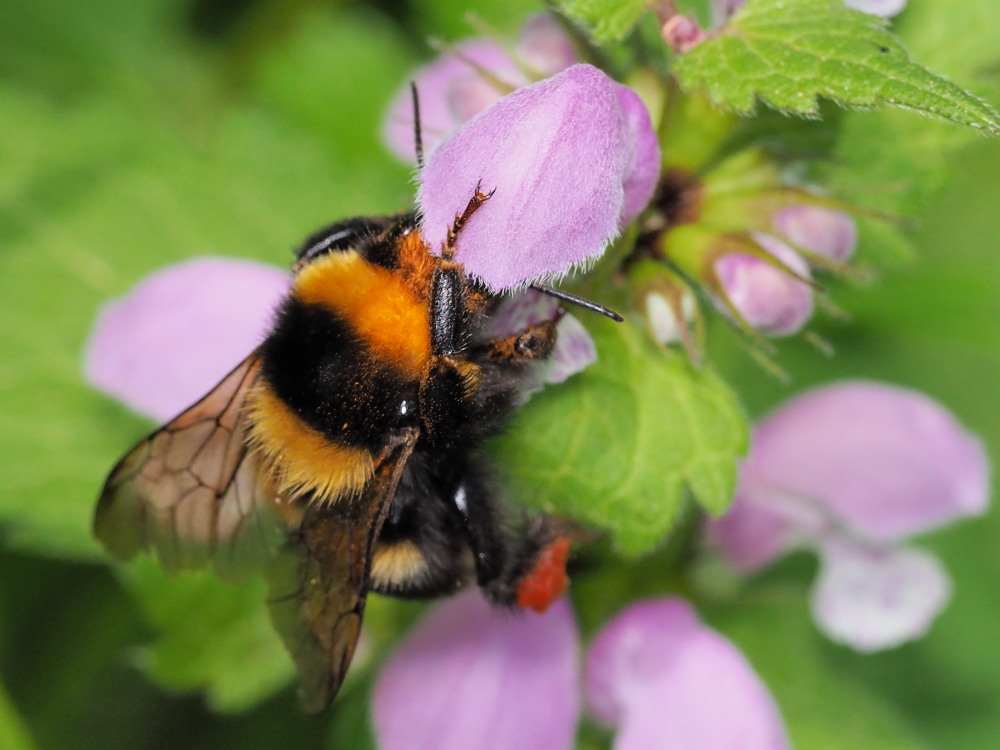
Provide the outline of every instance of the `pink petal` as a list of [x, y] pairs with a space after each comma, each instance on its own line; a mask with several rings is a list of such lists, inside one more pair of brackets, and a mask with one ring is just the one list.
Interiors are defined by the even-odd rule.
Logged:
[[[565, 313], [557, 325], [557, 338], [556, 345], [541, 376], [546, 384], [560, 383], [594, 363], [597, 358], [596, 348], [592, 339], [582, 324], [571, 314]], [[493, 319], [492, 334], [498, 337], [513, 335], [538, 322], [555, 319], [560, 303], [554, 298], [531, 289], [527, 289], [506, 299], [496, 312]]]
[[626, 117], [633, 135], [632, 144], [624, 185], [625, 191], [625, 199], [620, 222], [622, 228], [631, 223], [646, 206], [651, 198], [659, 180], [661, 153], [658, 139], [654, 135], [648, 109], [636, 93], [629, 88], [620, 84], [615, 87], [619, 103]]
[[784, 495], [768, 487], [755, 487], [744, 465], [741, 469], [739, 484], [731, 506], [721, 518], [709, 520], [706, 525], [706, 536], [734, 567], [744, 573], [751, 573], [761, 568], [793, 547], [810, 543], [826, 530], [826, 520], [820, 513], [797, 498]]
[[136, 410], [162, 421], [173, 416], [205, 394], [260, 343], [271, 325], [274, 311], [289, 287], [289, 274], [274, 267], [250, 261], [219, 258], [197, 258], [161, 269], [142, 280], [122, 298], [106, 304], [100, 311], [85, 353], [85, 374], [89, 382]]
[[816, 206], [804, 205], [795, 205], [778, 211], [773, 217], [773, 222], [777, 231], [793, 244], [805, 250], [842, 262], [848, 260], [854, 252], [857, 241], [857, 232], [854, 220], [843, 212]]
[[775, 750], [789, 747], [782, 719], [770, 693], [745, 658], [726, 638], [701, 624], [690, 605], [679, 599], [661, 599], [634, 604], [622, 612], [598, 634], [590, 649], [586, 665], [586, 691], [589, 705], [597, 718], [619, 728], [614, 745], [617, 750], [647, 750], [651, 748], [739, 748], [743, 750]]
[[745, 0], [710, 0], [710, 8], [713, 26], [720, 26], [726, 23], [731, 16], [744, 4]]
[[491, 607], [478, 591], [469, 591], [433, 607], [381, 671], [373, 696], [373, 719], [380, 749], [387, 750], [434, 748], [438, 750], [510, 750], [555, 750], [572, 747], [580, 710], [578, 636], [571, 612], [565, 599], [558, 601], [543, 614], [510, 612]]
[[556, 275], [600, 254], [617, 233], [625, 202], [625, 181], [631, 177], [630, 162], [639, 137], [631, 130], [628, 114], [622, 110], [617, 85], [598, 69], [588, 65], [576, 65], [557, 75], [508, 95], [460, 129], [431, 155], [421, 176], [417, 202], [422, 214], [422, 235], [436, 252], [443, 246], [449, 227], [465, 208], [478, 185], [496, 193], [470, 220], [459, 237], [457, 259], [494, 290], [506, 289], [542, 276]]
[[563, 382], [573, 375], [582, 371], [597, 361], [597, 351], [593, 340], [579, 319], [567, 312], [557, 324], [558, 339], [554, 350], [550, 358], [550, 365], [545, 374], [546, 383], [555, 384]]
[[[458, 45], [429, 64], [419, 69], [413, 77], [419, 96], [422, 134], [426, 153], [432, 152], [444, 137], [485, 106], [491, 104], [504, 93], [480, 73], [476, 66], [485, 70], [513, 88], [526, 85], [527, 79], [500, 44], [487, 40], [472, 40]], [[383, 126], [383, 139], [398, 156], [407, 161], [415, 161], [415, 134], [410, 86], [408, 81], [397, 93], [390, 105]]]
[[753, 501], [775, 512], [774, 494], [793, 497], [822, 511], [867, 539], [885, 543], [935, 528], [954, 519], [986, 511], [989, 488], [989, 467], [981, 445], [945, 408], [926, 396], [907, 389], [870, 382], [848, 382], [813, 390], [785, 404], [758, 424], [753, 433], [750, 453], [741, 471], [740, 488]]
[[540, 13], [532, 16], [527, 20], [521, 30], [517, 51], [519, 56], [536, 71], [546, 76], [553, 75], [567, 68], [576, 62], [576, 51], [572, 40], [555, 17], [547, 13]]
[[656, 291], [651, 291], [645, 297], [644, 312], [653, 339], [659, 343], [666, 344], [681, 340], [683, 330], [694, 317], [696, 309], [696, 303], [691, 293], [687, 291], [680, 292], [679, 305], [683, 320], [679, 321], [673, 306], [664, 294]]
[[864, 652], [871, 652], [894, 647], [923, 636], [950, 597], [951, 585], [948, 577], [935, 556], [921, 550], [895, 547], [877, 547], [834, 535], [820, 546], [822, 568], [812, 594], [812, 608], [817, 625], [832, 639]]
[[[715, 269], [721, 283], [732, 303], [749, 324], [763, 333], [773, 336], [791, 335], [801, 329], [813, 314], [813, 299], [810, 287], [784, 271], [756, 257], [740, 253], [728, 253], [715, 260]], [[754, 237], [766, 251], [804, 277], [809, 276], [808, 265], [800, 256], [774, 237], [761, 234]]]

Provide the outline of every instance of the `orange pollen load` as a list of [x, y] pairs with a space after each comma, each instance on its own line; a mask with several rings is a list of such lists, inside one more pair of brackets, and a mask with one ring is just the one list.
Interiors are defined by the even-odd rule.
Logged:
[[565, 570], [571, 541], [565, 537], [558, 537], [542, 549], [533, 567], [517, 587], [517, 604], [523, 609], [532, 609], [541, 614], [556, 600], [565, 593], [568, 585], [568, 578]]

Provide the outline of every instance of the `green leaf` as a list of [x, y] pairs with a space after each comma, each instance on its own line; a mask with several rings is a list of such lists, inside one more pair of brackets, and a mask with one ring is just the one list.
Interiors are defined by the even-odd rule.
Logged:
[[804, 116], [817, 116], [820, 96], [846, 106], [867, 108], [888, 105], [911, 109], [993, 133], [1000, 133], [1000, 118], [991, 107], [953, 83], [913, 62], [899, 40], [885, 29], [885, 21], [849, 9], [839, 0], [750, 0], [716, 36], [677, 59], [675, 73], [686, 90], [705, 88], [712, 100], [746, 114], [753, 111], [757, 99], [781, 110]]
[[562, 12], [585, 28], [596, 42], [605, 43], [620, 41], [630, 32], [640, 16], [649, 6], [648, 0], [560, 0], [558, 6]]
[[598, 347], [599, 362], [562, 385], [547, 387], [522, 409], [514, 431], [498, 440], [499, 466], [511, 474], [512, 496], [524, 503], [550, 513], [561, 513], [612, 531], [617, 548], [627, 554], [640, 554], [662, 541], [682, 512], [687, 489], [698, 503], [714, 514], [720, 514], [730, 502], [735, 483], [736, 463], [747, 443], [747, 428], [743, 413], [731, 389], [708, 369], [696, 370], [681, 355], [661, 353], [639, 327], [602, 320], [588, 321]]
[[[842, 195], [850, 197], [861, 205], [906, 218], [921, 218], [952, 172], [955, 150], [976, 141], [976, 132], [894, 111], [874, 113], [844, 112], [838, 142], [829, 160], [819, 165], [812, 178]], [[997, 58], [997, 6], [993, 0], [964, 0], [960, 10], [948, 3], [912, 3], [900, 20], [900, 32], [905, 43], [915, 56], [951, 79], [977, 83], [979, 90], [996, 101], [1000, 91], [996, 78], [984, 79], [984, 67]], [[886, 149], [885, 144], [900, 144]]]
[[36, 746], [6, 692], [2, 684], [0, 684], [0, 748], [7, 750], [34, 750]]
[[266, 587], [260, 578], [242, 586], [223, 583], [208, 572], [186, 573], [175, 578], [168, 577], [153, 559], [142, 557], [126, 569], [126, 580], [136, 595], [150, 623], [160, 635], [144, 654], [142, 664], [153, 677], [168, 688], [182, 691], [203, 690], [216, 710], [232, 712], [245, 710], [289, 684], [295, 674], [292, 662], [271, 624], [265, 607]]

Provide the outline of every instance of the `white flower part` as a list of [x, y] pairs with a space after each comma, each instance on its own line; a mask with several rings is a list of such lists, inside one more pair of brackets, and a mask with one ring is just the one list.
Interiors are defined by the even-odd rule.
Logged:
[[906, 5], [906, 0], [844, 0], [845, 4], [850, 8], [874, 15], [888, 18], [896, 15], [902, 11]]
[[[664, 345], [681, 339], [681, 323], [679, 322], [673, 308], [665, 296], [656, 292], [651, 292], [645, 299], [646, 317], [654, 340]], [[685, 321], [689, 321], [693, 318], [695, 310], [695, 302], [691, 294], [684, 293], [681, 298], [681, 311]]]
[[811, 605], [816, 623], [828, 637], [862, 652], [873, 652], [895, 647], [924, 635], [951, 595], [950, 579], [938, 560], [928, 552], [908, 547], [876, 545], [832, 534], [820, 543], [821, 572], [812, 592]]

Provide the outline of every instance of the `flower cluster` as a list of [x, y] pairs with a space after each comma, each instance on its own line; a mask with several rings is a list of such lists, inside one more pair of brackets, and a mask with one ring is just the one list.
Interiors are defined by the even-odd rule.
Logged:
[[[550, 16], [532, 17], [511, 49], [486, 38], [459, 44], [415, 74], [427, 160], [421, 167], [417, 197], [421, 234], [435, 253], [445, 247], [449, 228], [477, 189], [492, 196], [463, 230], [456, 259], [487, 288], [509, 294], [491, 322], [498, 335], [556, 315], [558, 303], [525, 287], [592, 265], [631, 226], [630, 244], [607, 276], [630, 296], [656, 342], [693, 341], [699, 299], [707, 296], [732, 321], [765, 336], [788, 336], [803, 329], [815, 309], [815, 270], [843, 270], [858, 243], [854, 222], [844, 206], [815, 189], [792, 184], [771, 158], [755, 147], [726, 153], [720, 148], [735, 120], [695, 94], [657, 102], [653, 118], [637, 92], [579, 61], [572, 42]], [[383, 668], [374, 691], [373, 717], [381, 747], [563, 748], [572, 746], [583, 712], [616, 730], [615, 748], [692, 747], [779, 750], [789, 745], [781, 713], [764, 683], [734, 644], [700, 621], [691, 602], [667, 596], [626, 605], [591, 638], [584, 656], [571, 602], [564, 597], [543, 614], [513, 615], [490, 608], [478, 592], [467, 592], [431, 608]], [[811, 597], [816, 623], [830, 638], [865, 652], [892, 647], [923, 635], [951, 594], [942, 565], [906, 540], [951, 521], [983, 512], [987, 504], [989, 470], [982, 447], [941, 405], [918, 393], [887, 385], [856, 381], [821, 388], [792, 400], [756, 424], [730, 512], [705, 524], [707, 554], [720, 554], [741, 573], [751, 574], [794, 548], [817, 552], [822, 566]], [[139, 411], [164, 419], [192, 401], [260, 341], [289, 276], [268, 266], [204, 258], [163, 270], [103, 310], [87, 351], [87, 378]], [[599, 353], [583, 325], [570, 315], [561, 315], [558, 342], [543, 379], [558, 384], [595, 361]], [[414, 115], [409, 87], [391, 103], [383, 132], [392, 150], [414, 160]], [[707, 32], [675, 15], [666, 21], [663, 37], [679, 51], [699, 43]], [[716, 2], [715, 19], [722, 25], [742, 2]], [[903, 4], [864, 3], [871, 12], [892, 15]]]
[[811, 598], [816, 623], [833, 639], [863, 651], [885, 649], [923, 635], [948, 599], [950, 587], [946, 574], [933, 556], [903, 544], [906, 539], [954, 520], [986, 511], [989, 492], [989, 467], [981, 445], [941, 405], [914, 391], [870, 382], [847, 382], [805, 393], [782, 406], [755, 426], [749, 455], [742, 466], [735, 500], [727, 515], [709, 524], [709, 537], [735, 567], [746, 573], [757, 571], [793, 547], [813, 548], [821, 557], [821, 573]]
[[634, 603], [614, 617], [593, 639], [581, 669], [578, 631], [567, 601], [559, 601], [543, 614], [514, 617], [490, 607], [477, 592], [469, 592], [437, 606], [419, 623], [382, 670], [374, 692], [373, 717], [380, 748], [384, 750], [431, 747], [446, 750], [472, 747], [551, 750], [572, 747], [581, 710], [580, 690], [593, 717], [618, 730], [614, 746], [620, 750], [640, 750], [653, 747], [740, 747], [749, 750], [782, 750], [789, 747], [783, 723], [772, 697], [743, 655], [729, 641], [700, 622], [690, 605], [676, 597]]

